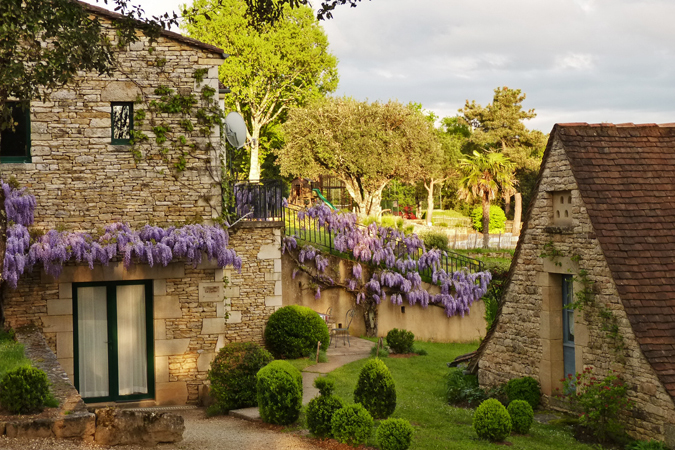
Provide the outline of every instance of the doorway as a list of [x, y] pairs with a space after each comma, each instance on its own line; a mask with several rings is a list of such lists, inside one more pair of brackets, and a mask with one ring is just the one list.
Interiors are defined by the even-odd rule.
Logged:
[[562, 339], [563, 347], [563, 355], [564, 377], [568, 379], [571, 374], [573, 378], [576, 374], [575, 363], [574, 318], [574, 310], [569, 306], [574, 302], [573, 287], [573, 277], [570, 275], [562, 275], [562, 301], [563, 307], [562, 311], [563, 321], [563, 335]]

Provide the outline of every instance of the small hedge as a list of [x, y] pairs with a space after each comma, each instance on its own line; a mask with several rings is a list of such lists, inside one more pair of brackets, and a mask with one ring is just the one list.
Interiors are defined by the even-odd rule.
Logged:
[[509, 404], [507, 410], [511, 419], [513, 431], [520, 434], [526, 434], [529, 430], [533, 422], [534, 414], [533, 410], [530, 404], [523, 400], [515, 400]]
[[294, 422], [298, 419], [302, 405], [303, 390], [302, 385], [302, 376], [299, 370], [286, 361], [276, 360], [261, 369], [257, 375], [257, 396], [261, 419], [267, 423], [286, 425]]
[[309, 402], [306, 411], [308, 429], [314, 435], [322, 437], [328, 437], [332, 436], [332, 419], [336, 411], [345, 407], [344, 401], [336, 396], [332, 395], [335, 385], [333, 380], [325, 377], [320, 377], [315, 379], [314, 386], [320, 390], [320, 396], [313, 399]]
[[510, 403], [511, 402], [517, 400], [526, 400], [534, 410], [539, 405], [541, 397], [541, 393], [539, 383], [533, 377], [524, 377], [512, 379], [505, 385], [505, 392]]
[[[489, 209], [489, 233], [495, 233], [504, 232], [505, 230], [506, 217], [504, 211], [499, 206], [491, 205]], [[479, 232], [483, 233], [482, 214], [483, 216], [482, 206], [478, 206], [472, 210], [471, 217], [473, 224], [473, 228]]]
[[46, 402], [50, 400], [49, 383], [46, 373], [39, 369], [31, 367], [20, 367], [7, 372], [0, 383], [0, 406], [14, 414], [26, 414], [41, 411], [44, 407]]
[[311, 352], [316, 351], [317, 342], [321, 340], [322, 348], [328, 348], [329, 338], [329, 332], [325, 321], [314, 311], [310, 308], [296, 305], [291, 305], [279, 309], [271, 315], [267, 323], [264, 334], [266, 346], [276, 358], [293, 359], [305, 357]]
[[361, 403], [365, 408], [374, 418], [381, 419], [389, 417], [394, 411], [396, 406], [396, 390], [394, 381], [388, 368], [380, 359], [370, 359], [361, 370], [354, 393], [354, 399], [355, 403]]
[[387, 333], [386, 340], [388, 345], [394, 354], [405, 354], [413, 352], [414, 336], [412, 332], [402, 329], [401, 330], [394, 328]]
[[372, 433], [373, 419], [369, 413], [362, 405], [358, 404], [349, 405], [335, 412], [332, 419], [331, 425], [331, 429], [333, 437], [340, 442], [352, 445], [365, 444]]
[[376, 433], [377, 441], [381, 450], [407, 450], [411, 444], [414, 430], [411, 424], [406, 419], [394, 419], [390, 418], [381, 422]]
[[221, 348], [211, 365], [208, 375], [210, 381], [211, 394], [219, 411], [223, 412], [244, 407], [257, 406], [256, 374], [274, 359], [268, 351], [254, 343], [240, 342], [242, 343], [231, 343]]
[[420, 235], [426, 249], [426, 250], [437, 249], [444, 251], [448, 249], [448, 236], [444, 233], [432, 232], [428, 232]]
[[492, 441], [502, 441], [510, 434], [512, 427], [511, 419], [505, 407], [497, 399], [488, 399], [479, 405], [474, 414], [473, 421], [473, 425], [474, 429], [480, 438]]

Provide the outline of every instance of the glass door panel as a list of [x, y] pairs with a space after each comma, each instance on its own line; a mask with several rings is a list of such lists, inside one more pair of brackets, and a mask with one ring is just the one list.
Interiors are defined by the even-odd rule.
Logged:
[[148, 354], [147, 349], [145, 285], [120, 285], [116, 287], [118, 375], [119, 396], [148, 394]]
[[108, 356], [107, 298], [105, 285], [94, 287], [78, 287], [77, 292], [78, 355], [79, 393], [85, 398], [109, 396]]
[[563, 275], [562, 279], [563, 305], [562, 313], [563, 317], [563, 354], [565, 377], [568, 378], [570, 374], [575, 377], [575, 353], [574, 330], [574, 310], [569, 306], [574, 302], [573, 297], [573, 277], [570, 275]]

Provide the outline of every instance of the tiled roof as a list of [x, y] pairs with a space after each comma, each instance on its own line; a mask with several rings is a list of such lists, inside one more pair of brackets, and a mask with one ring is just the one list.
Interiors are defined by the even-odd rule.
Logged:
[[557, 136], [563, 145], [599, 242], [613, 276], [620, 297], [642, 351], [670, 395], [675, 396], [675, 125], [635, 124], [559, 124], [554, 127], [552, 137]]

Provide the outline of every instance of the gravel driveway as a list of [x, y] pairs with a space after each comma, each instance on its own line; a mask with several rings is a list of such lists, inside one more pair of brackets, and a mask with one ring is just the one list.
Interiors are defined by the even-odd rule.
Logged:
[[[301, 437], [295, 434], [276, 431], [261, 423], [254, 423], [228, 416], [219, 416], [211, 418], [206, 418], [203, 409], [181, 411], [180, 414], [184, 417], [186, 428], [183, 441], [177, 444], [161, 444], [155, 448], [159, 450], [197, 450], [201, 449], [212, 450], [256, 450], [260, 449], [269, 450], [317, 450], [322, 448], [313, 444], [311, 439]], [[74, 441], [43, 439], [29, 440], [9, 439], [3, 436], [0, 440], [0, 449], [15, 450], [79, 450], [108, 448], [118, 450], [147, 450], [149, 447], [129, 446], [103, 447]]]

